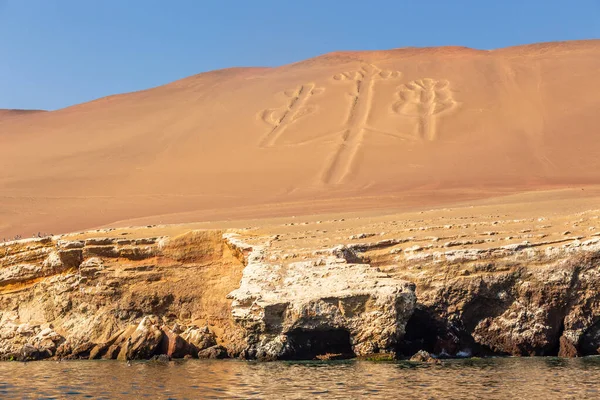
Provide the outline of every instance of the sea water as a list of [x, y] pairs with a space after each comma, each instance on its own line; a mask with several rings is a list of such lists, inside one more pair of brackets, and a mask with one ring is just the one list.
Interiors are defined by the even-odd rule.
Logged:
[[420, 364], [408, 362], [339, 361], [335, 362], [251, 362], [235, 360], [216, 361], [194, 360], [166, 362], [154, 362], [148, 361], [127, 363], [112, 361], [74, 361], [6, 362], [0, 363], [0, 398], [107, 398], [193, 399], [206, 398], [241, 398], [302, 399], [325, 398], [351, 399], [358, 398], [437, 399], [533, 399], [600, 398], [600, 357], [574, 359], [548, 358], [504, 358], [447, 360], [441, 365]]

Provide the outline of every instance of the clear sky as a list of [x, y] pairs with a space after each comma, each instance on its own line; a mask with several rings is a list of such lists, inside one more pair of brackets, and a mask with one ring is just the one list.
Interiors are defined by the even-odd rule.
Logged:
[[409, 46], [461, 45], [481, 49], [488, 49], [544, 41], [600, 38], [600, 0], [345, 0], [4, 0], [0, 0], [0, 108], [25, 108], [56, 109], [108, 95], [148, 88], [205, 71], [234, 66], [277, 66], [337, 50], [385, 49]]

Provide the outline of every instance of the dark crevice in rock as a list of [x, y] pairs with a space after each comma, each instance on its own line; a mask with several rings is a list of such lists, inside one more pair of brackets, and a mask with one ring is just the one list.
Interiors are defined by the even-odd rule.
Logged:
[[440, 321], [437, 321], [434, 316], [425, 310], [416, 308], [407, 323], [403, 340], [399, 342], [396, 352], [402, 356], [409, 357], [420, 350], [424, 350], [429, 353], [433, 353], [438, 338], [442, 332]]
[[413, 314], [406, 325], [404, 337], [399, 343], [396, 349], [397, 355], [401, 357], [410, 357], [419, 351], [422, 350], [442, 358], [447, 357], [492, 356], [505, 354], [492, 351], [486, 346], [476, 343], [471, 334], [462, 327], [458, 328], [447, 324], [449, 322], [434, 313], [431, 309], [418, 305]]
[[338, 358], [353, 358], [355, 355], [352, 349], [350, 333], [346, 329], [313, 330], [295, 329], [286, 334], [287, 338], [288, 350], [282, 359], [290, 359], [294, 360], [307, 359], [314, 359], [320, 356], [333, 355], [338, 355]]
[[560, 338], [562, 337], [565, 330], [564, 316], [560, 320], [558, 329], [556, 335], [553, 337], [557, 338], [549, 345], [547, 349], [542, 355], [547, 356], [558, 356], [560, 352], [561, 348], [561, 343]]

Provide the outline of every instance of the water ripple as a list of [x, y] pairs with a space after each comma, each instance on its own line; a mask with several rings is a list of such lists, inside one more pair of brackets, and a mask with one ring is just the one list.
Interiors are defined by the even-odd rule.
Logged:
[[599, 396], [600, 358], [590, 357], [579, 359], [542, 358], [505, 358], [446, 361], [442, 366], [413, 364], [408, 362], [388, 363], [348, 361], [342, 362], [283, 362], [263, 363], [236, 361], [210, 361], [194, 360], [167, 363], [135, 362], [131, 366], [115, 361], [89, 361], [20, 363], [12, 362], [0, 363], [0, 397], [4, 399], [17, 398], [149, 398], [182, 399], [211, 398], [253, 398], [294, 399], [317, 398], [339, 399], [356, 398], [403, 398], [426, 399], [448, 398], [461, 399], [495, 399], [518, 398], [536, 399], [569, 398], [593, 398]]

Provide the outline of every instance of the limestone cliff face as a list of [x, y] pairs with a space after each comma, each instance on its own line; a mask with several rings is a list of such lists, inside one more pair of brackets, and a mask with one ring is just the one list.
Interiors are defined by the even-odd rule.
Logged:
[[207, 356], [226, 356], [224, 345], [235, 351], [239, 333], [232, 321], [230, 307], [225, 295], [239, 283], [243, 265], [224, 240], [220, 231], [194, 232], [174, 238], [152, 237], [135, 239], [106, 237], [75, 240], [63, 237], [24, 240], [6, 244], [0, 248], [0, 358], [33, 359], [53, 357], [126, 359], [145, 358], [164, 353], [174, 357], [197, 356], [208, 349]]
[[468, 249], [467, 243], [449, 242], [444, 251], [432, 251], [420, 245], [399, 249], [407, 239], [364, 240], [368, 235], [353, 235], [354, 243], [326, 248], [304, 248], [288, 254], [276, 245], [278, 237], [246, 231], [194, 231], [175, 237], [125, 237], [108, 230], [79, 235], [23, 240], [0, 245], [0, 357], [6, 359], [80, 358], [135, 359], [165, 354], [171, 357], [240, 357], [266, 360], [366, 356], [381, 354], [409, 356], [422, 349], [438, 355], [459, 356], [498, 354], [579, 356], [600, 353], [600, 239], [581, 241], [574, 239], [555, 247], [527, 242], [508, 246]]
[[476, 354], [483, 355], [492, 353], [522, 356], [545, 355], [573, 356], [599, 354], [600, 342], [596, 336], [600, 319], [600, 296], [597, 289], [600, 282], [600, 254], [594, 253], [572, 255], [565, 259], [553, 261], [546, 264], [509, 266], [503, 261], [474, 266], [454, 276], [446, 276], [443, 281], [431, 276], [416, 279], [419, 302], [408, 329], [409, 333], [401, 350], [405, 354], [410, 354], [416, 349], [425, 348], [432, 352], [451, 356]]
[[[455, 357], [475, 355], [549, 355], [576, 356], [600, 353], [600, 292], [597, 288], [600, 283], [600, 238], [582, 241], [577, 238], [567, 238], [556, 242], [520, 243], [496, 247], [464, 249], [474, 241], [448, 242], [443, 246], [446, 251], [429, 251], [423, 246], [409, 246], [403, 253], [399, 247], [407, 239], [388, 239], [370, 242], [365, 241], [318, 250], [307, 249], [291, 256], [304, 262], [286, 261], [289, 254], [282, 254], [267, 244], [252, 252], [239, 289], [231, 293], [236, 320], [247, 328], [260, 357], [276, 348], [284, 355], [286, 343], [305, 322], [300, 311], [315, 298], [324, 299], [328, 294], [335, 299], [333, 308], [319, 307], [318, 317], [328, 316], [327, 321], [337, 321], [336, 326], [349, 332], [354, 354], [358, 356], [381, 352], [394, 352], [407, 357], [423, 349], [436, 355]], [[357, 298], [364, 299], [358, 309], [365, 310], [364, 303], [380, 304], [370, 310], [380, 318], [371, 320], [366, 314], [352, 314], [357, 320], [338, 321], [335, 316], [344, 314], [344, 302]], [[323, 327], [312, 316], [310, 331], [322, 331]], [[351, 239], [365, 239], [368, 235], [353, 235]], [[394, 318], [396, 322], [394, 330], [389, 328]], [[360, 340], [365, 336], [370, 337], [366, 344]]]
[[269, 261], [269, 245], [249, 246], [240, 240], [238, 235], [227, 235], [228, 239], [235, 247], [251, 249], [240, 287], [228, 295], [233, 301], [232, 307], [234, 319], [246, 331], [248, 344], [246, 355], [253, 358], [268, 359], [300, 358], [313, 357], [325, 352], [350, 356], [365, 356], [377, 353], [392, 353], [404, 334], [406, 324], [413, 311], [415, 302], [414, 285], [394, 278], [366, 264], [348, 262], [343, 253], [321, 256], [308, 261], [280, 264], [277, 260]]
[[527, 244], [509, 249], [502, 249], [494, 255], [484, 251], [484, 256], [422, 262], [396, 271], [402, 278], [412, 280], [417, 286], [418, 304], [407, 329], [408, 334], [400, 351], [411, 355], [415, 348], [425, 348], [431, 352], [453, 356], [477, 354], [482, 355], [493, 353], [519, 356], [548, 355], [573, 356], [599, 354], [600, 344], [597, 335], [600, 318], [600, 248], [598, 240], [575, 242], [551, 251], [538, 250]]

